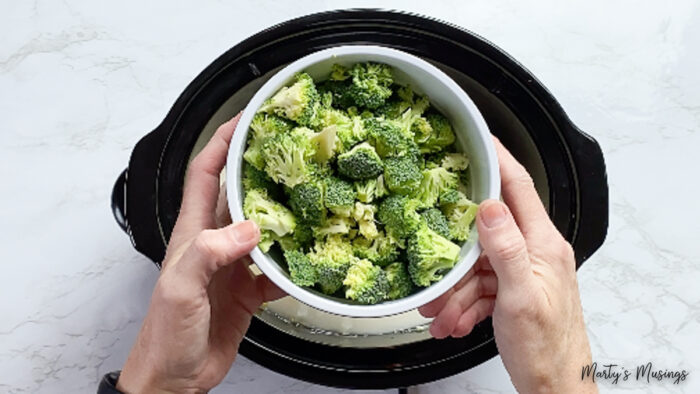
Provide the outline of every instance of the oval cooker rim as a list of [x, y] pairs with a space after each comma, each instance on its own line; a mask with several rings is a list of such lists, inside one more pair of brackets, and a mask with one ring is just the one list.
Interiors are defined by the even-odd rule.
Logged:
[[[330, 11], [297, 18], [267, 29], [239, 43], [217, 59], [193, 80], [178, 99], [162, 123], [150, 136], [164, 140], [157, 168], [156, 193], [157, 225], [164, 242], [168, 238], [178, 211], [186, 161], [197, 137], [196, 133], [227, 98], [220, 81], [233, 77], [243, 84], [261, 75], [274, 64], [305, 53], [286, 54], [278, 47], [284, 44], [288, 51], [302, 48], [310, 52], [330, 46], [357, 42], [391, 46], [434, 60], [450, 63], [449, 58], [457, 53], [478, 63], [480, 59], [490, 65], [491, 70], [480, 70], [490, 74], [489, 90], [513, 108], [514, 102], [529, 132], [543, 133], [539, 137], [532, 135], [543, 157], [554, 158], [557, 164], [546, 168], [548, 179], [557, 178], [550, 190], [550, 210], [558, 227], [569, 241], [575, 241], [580, 210], [575, 163], [570, 151], [577, 138], [588, 138], [572, 124], [557, 101], [535, 77], [502, 50], [480, 37], [464, 29], [432, 19], [400, 12], [365, 9]], [[462, 339], [430, 340], [387, 348], [341, 348], [304, 341], [276, 329], [255, 318], [241, 347], [241, 354], [271, 369], [297, 378], [331, 386], [359, 388], [402, 387], [439, 379], [466, 370], [497, 355], [490, 319], [478, 325], [472, 334]], [[454, 53], [438, 52], [438, 44], [453, 48]], [[579, 265], [588, 256], [577, 253]], [[137, 244], [139, 240], [132, 231], [132, 237]]]

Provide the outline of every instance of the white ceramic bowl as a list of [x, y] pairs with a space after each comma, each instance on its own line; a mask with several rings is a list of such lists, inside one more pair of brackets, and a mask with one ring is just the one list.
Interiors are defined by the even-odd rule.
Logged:
[[[270, 97], [282, 87], [291, 83], [296, 73], [306, 71], [317, 81], [327, 78], [333, 63], [345, 65], [369, 61], [384, 63], [393, 67], [395, 82], [409, 86], [415, 91], [428, 96], [432, 105], [446, 116], [453, 125], [459, 150], [466, 153], [469, 158], [472, 184], [472, 200], [478, 203], [486, 199], [500, 197], [500, 179], [497, 158], [488, 127], [474, 103], [460, 87], [442, 71], [424, 60], [404, 52], [380, 46], [353, 46], [334, 47], [310, 54], [290, 64], [278, 72], [262, 86], [247, 105], [239, 122], [229, 149], [226, 178], [229, 209], [233, 222], [245, 220], [242, 207], [243, 199], [242, 174], [243, 158], [251, 119], [264, 100]], [[392, 315], [411, 310], [430, 302], [454, 286], [466, 273], [475, 262], [481, 251], [474, 225], [470, 240], [462, 246], [459, 260], [443, 279], [405, 298], [373, 305], [360, 305], [352, 301], [326, 295], [320, 292], [295, 285], [278, 262], [283, 256], [263, 253], [257, 246], [251, 253], [252, 259], [264, 274], [289, 295], [310, 306], [335, 314], [356, 317], [376, 317]]]

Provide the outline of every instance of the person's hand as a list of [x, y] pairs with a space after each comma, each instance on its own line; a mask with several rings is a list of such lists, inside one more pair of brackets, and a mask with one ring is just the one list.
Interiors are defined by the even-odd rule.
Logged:
[[526, 171], [496, 139], [502, 182], [502, 196], [505, 203], [495, 200], [481, 202], [476, 223], [484, 253], [467, 275], [449, 292], [419, 309], [425, 317], [435, 317], [429, 330], [435, 338], [466, 336], [481, 320], [492, 314], [496, 344], [504, 364], [516, 389], [523, 393], [543, 392], [572, 393], [598, 392], [595, 384], [581, 381], [581, 368], [591, 362], [591, 354], [584, 323], [575, 269], [575, 261], [572, 248], [555, 228], [537, 194], [532, 180]]
[[160, 276], [156, 284], [146, 318], [117, 383], [117, 389], [128, 393], [191, 392], [206, 392], [221, 382], [236, 357], [240, 343], [250, 323], [252, 315], [264, 301], [279, 297], [284, 294], [263, 275], [256, 277], [248, 268], [250, 261], [248, 254], [256, 245], [260, 236], [258, 227], [251, 221], [230, 224], [217, 230], [228, 218], [221, 214], [225, 209], [216, 209], [219, 192], [219, 175], [225, 163], [229, 144], [239, 116], [220, 127], [205, 148], [190, 164], [185, 183], [180, 213], [170, 239]]

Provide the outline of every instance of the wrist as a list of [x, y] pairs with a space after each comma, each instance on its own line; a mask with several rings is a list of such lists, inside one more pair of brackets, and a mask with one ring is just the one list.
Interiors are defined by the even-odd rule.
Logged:
[[162, 382], [162, 379], [158, 379], [153, 371], [147, 368], [138, 368], [127, 362], [116, 383], [116, 388], [120, 391], [126, 394], [135, 394], [146, 393], [163, 394], [174, 393], [174, 391], [168, 390]]

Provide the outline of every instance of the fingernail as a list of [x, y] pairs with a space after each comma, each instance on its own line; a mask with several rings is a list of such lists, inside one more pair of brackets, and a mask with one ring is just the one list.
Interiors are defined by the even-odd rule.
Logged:
[[484, 209], [483, 208], [480, 212], [481, 219], [485, 226], [489, 228], [494, 228], [500, 225], [505, 222], [507, 216], [507, 212], [501, 203], [496, 202], [488, 204]]
[[256, 223], [251, 220], [248, 220], [243, 222], [236, 224], [233, 229], [233, 236], [235, 241], [240, 244], [244, 244], [254, 240], [258, 233], [258, 227]]

